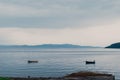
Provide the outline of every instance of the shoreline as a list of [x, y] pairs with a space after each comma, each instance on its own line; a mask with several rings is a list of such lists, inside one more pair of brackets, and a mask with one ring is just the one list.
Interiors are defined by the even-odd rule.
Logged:
[[115, 80], [115, 76], [111, 74], [100, 73], [96, 72], [75, 72], [77, 73], [72, 73], [62, 77], [32, 77], [28, 76], [27, 78], [21, 77], [8, 77], [4, 78], [6, 77], [0, 77], [5, 79], [0, 79], [1, 80]]

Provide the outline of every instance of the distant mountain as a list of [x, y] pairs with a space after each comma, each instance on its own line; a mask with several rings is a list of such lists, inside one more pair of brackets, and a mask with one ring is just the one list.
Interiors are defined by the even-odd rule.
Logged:
[[83, 46], [70, 44], [44, 44], [42, 45], [11, 45], [7, 46], [3, 45], [5, 46], [0, 46], [0, 48], [2, 47], [6, 48], [4, 47], [10, 47], [14, 48], [12, 47], [19, 48], [95, 48], [97, 47], [89, 46]]
[[112, 44], [111, 45], [106, 47], [107, 48], [120, 48], [120, 42]]

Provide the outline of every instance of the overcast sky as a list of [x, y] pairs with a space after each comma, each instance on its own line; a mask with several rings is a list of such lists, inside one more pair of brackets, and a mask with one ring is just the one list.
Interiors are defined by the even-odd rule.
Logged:
[[7, 45], [14, 44], [25, 45], [23, 44], [34, 45], [52, 43], [59, 43], [57, 44], [66, 43], [82, 45], [104, 46], [106, 46], [112, 43], [120, 41], [120, 0], [0, 0], [0, 45]]

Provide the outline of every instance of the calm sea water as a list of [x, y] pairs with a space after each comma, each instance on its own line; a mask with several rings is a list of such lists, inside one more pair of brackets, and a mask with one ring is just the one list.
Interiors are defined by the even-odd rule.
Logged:
[[[29, 76], [34, 77], [60, 77], [73, 72], [84, 71], [98, 71], [107, 73], [111, 73], [115, 75], [116, 79], [120, 79], [120, 49], [105, 49], [101, 48], [81, 49], [31, 49], [11, 49], [13, 48], [9, 49], [0, 49], [0, 76], [15, 77], [25, 77]], [[93, 65], [86, 65], [85, 62], [87, 60], [95, 60], [97, 64]], [[30, 60], [37, 60], [40, 62], [38, 63], [34, 63], [28, 64], [27, 61]]]

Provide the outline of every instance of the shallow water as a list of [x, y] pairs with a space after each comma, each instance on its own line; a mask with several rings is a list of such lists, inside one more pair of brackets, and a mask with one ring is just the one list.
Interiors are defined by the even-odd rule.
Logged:
[[[88, 48], [80, 49], [38, 49], [40, 48], [32, 49], [24, 49], [12, 48], [8, 48], [6, 49], [0, 49], [0, 76], [15, 77], [25, 77], [29, 76], [34, 77], [60, 77], [73, 72], [84, 71], [98, 71], [107, 73], [111, 73], [115, 75], [116, 79], [120, 79], [120, 49], [110, 49], [96, 48], [86, 49]], [[85, 62], [87, 60], [95, 60], [96, 62], [96, 64], [90, 65], [86, 65]], [[40, 62], [38, 63], [34, 63], [28, 64], [27, 61], [30, 60], [37, 60]]]

